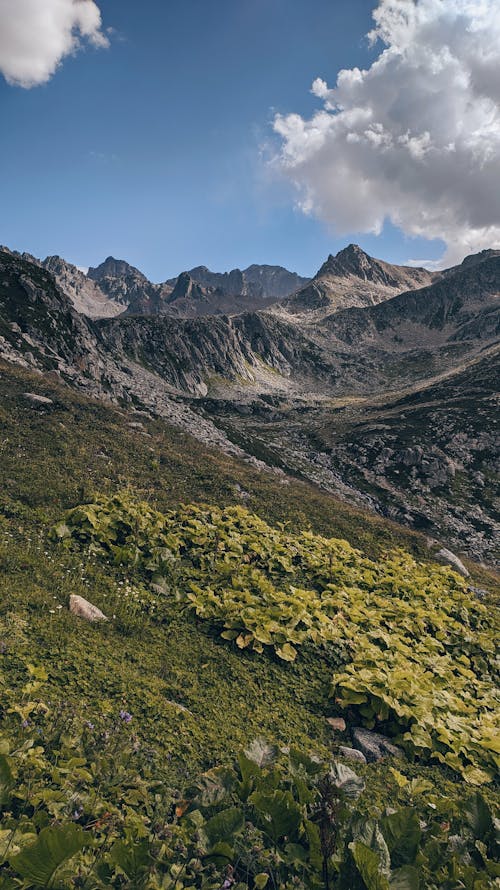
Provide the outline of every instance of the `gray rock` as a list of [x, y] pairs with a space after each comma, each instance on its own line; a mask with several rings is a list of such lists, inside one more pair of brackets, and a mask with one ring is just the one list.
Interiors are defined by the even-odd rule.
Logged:
[[380, 760], [386, 756], [403, 757], [402, 751], [383, 735], [360, 727], [357, 727], [352, 730], [352, 737], [355, 748], [362, 752], [368, 762], [372, 762]]
[[473, 586], [468, 586], [467, 590], [474, 595], [477, 599], [481, 601], [485, 600], [488, 596], [488, 591], [482, 588], [477, 587]]
[[84, 598], [78, 595], [70, 595], [69, 604], [69, 608], [71, 613], [88, 621], [92, 622], [109, 620], [105, 614], [98, 608]]
[[456, 555], [446, 548], [441, 548], [436, 555], [437, 561], [450, 566], [456, 570], [460, 574], [464, 577], [469, 577], [470, 573], [459, 558]]
[[346, 729], [346, 724], [344, 718], [340, 717], [331, 717], [327, 718], [327, 722], [333, 730], [344, 732]]
[[53, 400], [47, 397], [33, 393], [27, 392], [22, 395], [28, 400], [34, 404], [47, 405], [53, 404]]
[[345, 746], [339, 746], [339, 754], [347, 759], [367, 764], [367, 759], [362, 751], [357, 749]]

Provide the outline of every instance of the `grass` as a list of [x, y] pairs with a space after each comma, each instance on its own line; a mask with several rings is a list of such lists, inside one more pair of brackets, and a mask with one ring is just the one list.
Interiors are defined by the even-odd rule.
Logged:
[[[0, 364], [0, 681], [6, 694], [0, 710], [0, 728], [8, 731], [15, 717], [7, 711], [9, 701], [26, 707], [22, 691], [30, 664], [45, 668], [43, 698], [50, 710], [46, 721], [62, 724], [66, 713], [97, 724], [122, 712], [132, 714], [131, 731], [140, 738], [142, 764], [154, 763], [154, 778], [181, 789], [214, 764], [232, 762], [235, 752], [257, 736], [329, 758], [338, 741], [350, 744], [346, 735], [333, 736], [325, 718], [338, 710], [331, 696], [332, 660], [305, 647], [295, 662], [286, 664], [270, 653], [259, 655], [229, 645], [208, 622], [199, 621], [173, 601], [164, 607], [161, 621], [151, 621], [140, 606], [151, 594], [140, 577], [88, 553], [71, 551], [50, 541], [48, 531], [70, 507], [92, 500], [96, 492], [111, 494], [124, 489], [163, 512], [183, 503], [208, 502], [222, 506], [242, 503], [275, 526], [282, 522], [290, 534], [301, 535], [306, 527], [326, 536], [344, 538], [373, 558], [399, 545], [420, 559], [430, 559], [424, 537], [349, 506], [307, 484], [257, 469], [206, 447], [160, 420], [147, 418], [81, 396], [46, 376], [36, 375]], [[359, 808], [367, 815], [377, 814], [403, 795], [388, 763], [360, 766], [368, 786]], [[432, 803], [446, 820], [451, 797], [456, 802], [463, 789], [448, 766], [421, 766], [405, 762], [397, 766], [409, 781], [424, 776], [434, 787]], [[116, 620], [91, 625], [70, 614], [67, 607], [70, 594], [83, 595]], [[488, 570], [471, 565], [474, 581], [494, 593], [496, 578]], [[51, 398], [51, 406], [35, 406], [22, 394], [29, 391]], [[126, 789], [117, 784], [113, 804], [129, 807]], [[484, 794], [491, 801], [495, 792], [486, 787]], [[139, 419], [144, 430], [129, 427]], [[419, 804], [423, 815], [427, 804], [424, 798]]]

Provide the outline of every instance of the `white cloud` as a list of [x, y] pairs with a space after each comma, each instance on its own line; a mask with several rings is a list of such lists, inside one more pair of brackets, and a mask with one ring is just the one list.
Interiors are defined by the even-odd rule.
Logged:
[[96, 47], [107, 47], [109, 43], [108, 37], [101, 31], [101, 16], [99, 8], [93, 0], [0, 0], [0, 71], [10, 84], [28, 88], [47, 82], [54, 73], [64, 57], [80, 48], [84, 40]]
[[498, 0], [381, 0], [373, 14], [375, 25], [369, 39], [383, 42], [379, 56], [368, 70], [340, 70], [334, 89], [317, 77], [311, 90], [324, 106], [308, 120], [297, 114], [275, 115], [274, 128], [283, 141], [277, 163], [299, 189], [299, 207], [329, 223], [339, 235], [360, 232], [380, 233], [387, 218], [409, 235], [444, 239], [448, 249], [443, 261], [451, 264], [471, 252], [500, 244], [500, 9]]

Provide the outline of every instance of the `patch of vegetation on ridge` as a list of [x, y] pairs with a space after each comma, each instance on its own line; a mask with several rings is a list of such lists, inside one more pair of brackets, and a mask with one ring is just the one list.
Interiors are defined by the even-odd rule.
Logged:
[[153, 581], [155, 586], [156, 620], [161, 620], [163, 603], [175, 598], [220, 632], [223, 638], [259, 653], [269, 650], [285, 661], [293, 661], [303, 645], [316, 647], [343, 668], [332, 677], [337, 704], [355, 709], [367, 727], [380, 726], [416, 757], [436, 759], [462, 774], [467, 782], [480, 785], [494, 778], [500, 765], [496, 648], [498, 625], [494, 611], [469, 595], [464, 581], [448, 567], [422, 565], [402, 550], [387, 553], [377, 561], [368, 558], [345, 541], [321, 537], [308, 531], [298, 536], [281, 527], [275, 529], [244, 508], [188, 505], [164, 514], [121, 494], [73, 509], [53, 532], [67, 544], [75, 543]]

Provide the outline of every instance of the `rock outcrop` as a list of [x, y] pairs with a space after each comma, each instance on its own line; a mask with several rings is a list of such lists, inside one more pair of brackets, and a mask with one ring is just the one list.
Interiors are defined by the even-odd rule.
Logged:
[[70, 595], [69, 602], [69, 609], [71, 613], [92, 623], [99, 621], [109, 621], [108, 617], [97, 607], [84, 598], [78, 595]]

